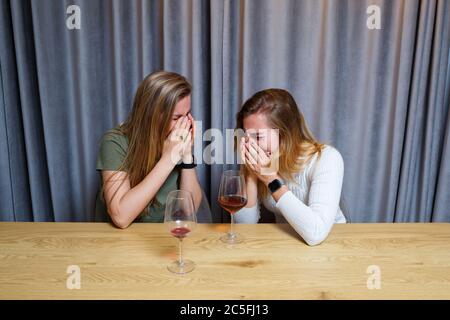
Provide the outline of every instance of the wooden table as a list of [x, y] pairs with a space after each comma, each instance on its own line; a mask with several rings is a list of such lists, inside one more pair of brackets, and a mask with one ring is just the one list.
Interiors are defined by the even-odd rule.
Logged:
[[[169, 235], [163, 224], [134, 224], [124, 231], [107, 224], [99, 223], [13, 223], [1, 222], [0, 227], [0, 299], [381, 299], [450, 299], [450, 224], [357, 224], [335, 225], [328, 239], [321, 246], [308, 247], [288, 225], [276, 224], [238, 225], [236, 229], [246, 237], [246, 242], [235, 246], [226, 246], [218, 239], [230, 227], [225, 224], [200, 224], [193, 234], [185, 240], [185, 256], [197, 263], [196, 269], [191, 273], [181, 276], [167, 272], [166, 265], [178, 257], [177, 240]], [[80, 267], [81, 289], [68, 289], [66, 283], [69, 276], [67, 269], [72, 264]], [[381, 273], [381, 289], [368, 289], [369, 267], [374, 265]]]

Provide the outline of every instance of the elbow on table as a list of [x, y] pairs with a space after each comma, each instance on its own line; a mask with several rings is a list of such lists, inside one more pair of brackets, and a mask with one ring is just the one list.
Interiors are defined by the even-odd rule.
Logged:
[[303, 239], [309, 247], [310, 246], [316, 246], [324, 242], [327, 237], [327, 235], [309, 235], [311, 236], [307, 236], [303, 237]]
[[122, 222], [113, 221], [115, 226], [118, 228], [123, 230], [124, 229], [128, 228], [130, 225], [130, 223], [126, 223]]
[[131, 222], [126, 220], [122, 218], [120, 214], [112, 212], [109, 213], [112, 221], [115, 226], [120, 229], [124, 229], [128, 228], [131, 224]]

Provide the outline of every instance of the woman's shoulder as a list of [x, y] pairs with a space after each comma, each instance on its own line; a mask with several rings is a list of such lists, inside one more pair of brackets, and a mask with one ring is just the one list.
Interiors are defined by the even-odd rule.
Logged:
[[344, 165], [343, 159], [341, 153], [334, 147], [330, 145], [325, 144], [322, 148], [320, 152], [316, 152], [309, 161], [306, 165], [303, 170], [298, 173], [297, 179], [301, 180], [301, 176], [303, 176], [310, 180], [312, 179], [313, 174], [319, 172], [333, 168], [339, 171], [343, 171]]
[[335, 167], [339, 169], [342, 168], [343, 170], [344, 163], [343, 158], [340, 152], [334, 147], [330, 145], [325, 144], [320, 152], [316, 152], [311, 160], [308, 164], [306, 170], [308, 175], [310, 174], [318, 168], [324, 168]]
[[124, 133], [121, 131], [119, 126], [117, 126], [105, 132], [101, 138], [100, 145], [105, 144], [114, 143], [119, 145], [125, 149], [128, 145], [128, 140]]
[[104, 133], [100, 140], [100, 154], [114, 154], [118, 153], [124, 156], [128, 149], [128, 138], [120, 131], [120, 127], [118, 126], [109, 130]]
[[128, 146], [128, 141], [125, 135], [117, 127], [107, 131], [101, 138], [99, 151], [97, 161], [97, 170], [117, 170], [121, 167], [122, 163], [125, 158], [127, 152]]
[[321, 152], [320, 158], [324, 160], [321, 161], [336, 161], [343, 162], [343, 158], [340, 152], [334, 147], [330, 145], [324, 145], [324, 146]]

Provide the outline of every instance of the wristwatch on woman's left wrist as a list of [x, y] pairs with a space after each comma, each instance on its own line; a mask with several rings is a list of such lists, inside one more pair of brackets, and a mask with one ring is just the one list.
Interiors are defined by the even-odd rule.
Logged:
[[192, 154], [192, 159], [191, 163], [185, 163], [183, 160], [179, 166], [181, 169], [191, 169], [196, 167], [198, 165], [195, 163], [195, 159], [193, 155]]
[[270, 191], [272, 194], [281, 188], [284, 184], [282, 180], [278, 179], [273, 179], [268, 185], [268, 187]]

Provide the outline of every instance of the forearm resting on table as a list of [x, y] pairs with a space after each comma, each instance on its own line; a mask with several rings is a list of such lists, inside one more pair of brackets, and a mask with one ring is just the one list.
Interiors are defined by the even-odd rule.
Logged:
[[317, 245], [324, 241], [328, 235], [334, 223], [335, 216], [339, 206], [329, 201], [318, 201], [308, 206], [299, 199], [290, 191], [284, 193], [276, 203], [276, 206], [280, 211], [286, 220], [303, 239], [308, 245], [312, 246]]
[[[154, 198], [158, 191], [164, 183], [174, 167], [174, 165], [162, 157], [151, 172], [137, 185], [131, 188], [127, 174], [124, 172], [119, 172], [118, 177], [113, 176], [118, 172], [103, 172], [103, 178], [105, 186], [104, 196], [107, 204], [108, 212], [114, 224], [120, 228], [127, 228], [146, 207], [150, 201]], [[113, 181], [108, 181], [108, 179]]]

